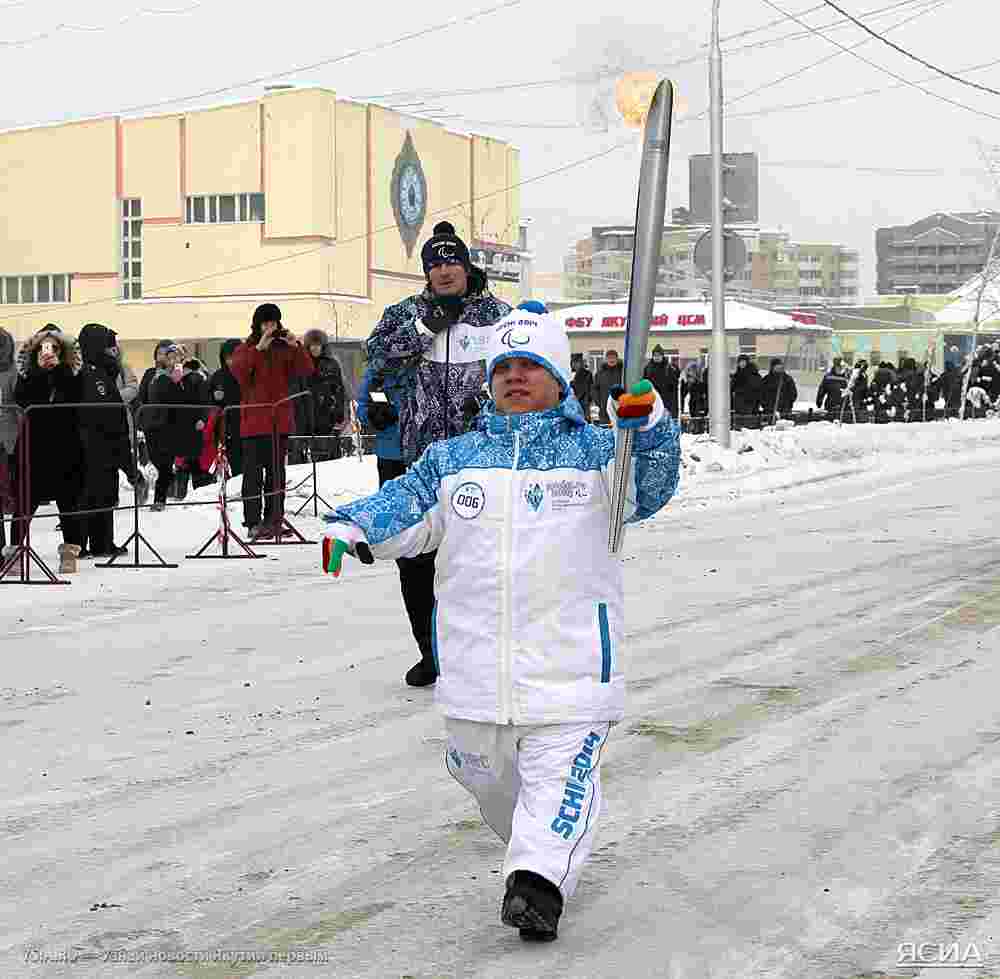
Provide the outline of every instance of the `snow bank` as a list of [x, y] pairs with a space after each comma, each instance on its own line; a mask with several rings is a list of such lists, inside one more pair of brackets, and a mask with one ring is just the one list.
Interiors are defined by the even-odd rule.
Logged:
[[706, 436], [682, 436], [683, 470], [678, 500], [709, 502], [736, 498], [858, 473], [867, 475], [938, 468], [960, 458], [989, 452], [1000, 457], [1000, 419], [959, 421], [951, 420], [923, 424], [843, 425], [832, 422], [820, 422], [798, 427], [773, 427], [758, 431], [733, 431], [731, 449], [723, 450]]
[[[723, 451], [706, 436], [682, 436], [683, 469], [676, 503], [661, 518], [668, 521], [674, 509], [715, 508], [740, 500], [790, 492], [799, 487], [843, 477], [879, 478], [922, 471], [947, 473], [952, 465], [983, 462], [1000, 466], [1000, 419], [920, 424], [848, 425], [820, 422], [804, 427], [733, 432], [732, 447]], [[165, 513], [142, 513], [141, 530], [167, 560], [180, 564], [178, 570], [102, 571], [85, 561], [73, 583], [74, 600], [103, 602], [111, 592], [121, 601], [144, 601], [164, 588], [199, 591], [243, 564], [254, 578], [265, 573], [256, 562], [221, 563], [184, 560], [211, 537], [220, 525], [215, 485], [192, 491], [183, 504], [172, 504]], [[321, 462], [317, 467], [320, 517], [333, 507], [376, 491], [378, 480], [375, 456]], [[303, 534], [317, 541], [325, 525], [313, 516], [311, 465], [289, 466], [286, 510]], [[59, 605], [61, 589], [13, 588], [4, 592], [5, 610], [10, 617]], [[267, 547], [265, 566], [277, 561], [283, 575], [317, 574], [316, 547]], [[46, 560], [54, 561], [58, 539], [54, 509], [46, 505], [32, 524], [32, 543]], [[132, 513], [125, 511], [116, 516], [116, 539], [122, 543], [132, 530]], [[228, 507], [233, 529], [242, 536], [242, 505], [237, 500]], [[230, 480], [228, 491], [238, 498], [242, 479]], [[131, 493], [123, 490], [122, 505], [131, 503]], [[152, 557], [143, 547], [142, 560]], [[132, 561], [132, 552], [121, 564]]]

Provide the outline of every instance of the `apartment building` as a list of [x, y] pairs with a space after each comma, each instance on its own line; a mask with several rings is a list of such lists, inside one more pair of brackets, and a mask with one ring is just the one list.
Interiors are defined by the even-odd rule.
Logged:
[[974, 212], [937, 212], [910, 224], [876, 229], [877, 293], [893, 295], [908, 294], [932, 295], [952, 292], [981, 271], [986, 263], [1000, 223], [1000, 211], [978, 211]]
[[[824, 300], [835, 303], [858, 301], [859, 253], [835, 243], [795, 243], [788, 232], [739, 227], [730, 230], [745, 241], [749, 262], [729, 280], [728, 293], [757, 301]], [[582, 301], [616, 301], [628, 296], [634, 243], [634, 228], [630, 225], [592, 227], [590, 236], [575, 243], [564, 259], [564, 295]], [[674, 224], [664, 227], [657, 295], [662, 298], [692, 298], [704, 296], [711, 286], [694, 264], [695, 245], [710, 230], [703, 226]]]

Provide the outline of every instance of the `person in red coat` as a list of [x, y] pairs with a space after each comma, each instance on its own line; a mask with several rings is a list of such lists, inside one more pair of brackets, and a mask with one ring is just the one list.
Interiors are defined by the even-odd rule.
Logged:
[[[250, 337], [233, 352], [231, 369], [239, 384], [241, 395], [240, 430], [242, 440], [244, 520], [253, 541], [282, 534], [287, 437], [294, 429], [294, 405], [289, 401], [272, 410], [271, 405], [289, 396], [290, 382], [295, 378], [311, 375], [315, 369], [312, 358], [299, 339], [282, 326], [280, 308], [272, 302], [257, 307], [253, 315]], [[273, 436], [276, 431], [279, 442], [275, 460]], [[262, 520], [261, 494], [264, 498]]]

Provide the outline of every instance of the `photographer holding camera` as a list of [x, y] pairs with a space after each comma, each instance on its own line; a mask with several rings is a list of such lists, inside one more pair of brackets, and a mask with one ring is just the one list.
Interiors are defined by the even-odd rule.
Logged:
[[[292, 379], [311, 375], [315, 370], [313, 360], [299, 339], [282, 326], [280, 308], [272, 303], [263, 303], [253, 313], [250, 337], [233, 352], [231, 370], [239, 384], [241, 396], [240, 429], [242, 438], [244, 519], [252, 540], [273, 537], [278, 540], [283, 531], [283, 514], [287, 437], [294, 429], [293, 402], [286, 402], [273, 412], [269, 405], [288, 397]], [[275, 423], [279, 441], [276, 467], [273, 439]], [[261, 496], [263, 492], [264, 498], [262, 522]]]

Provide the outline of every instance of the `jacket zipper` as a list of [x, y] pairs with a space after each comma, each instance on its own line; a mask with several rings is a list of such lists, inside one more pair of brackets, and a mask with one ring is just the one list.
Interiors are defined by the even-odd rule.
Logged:
[[512, 529], [516, 476], [520, 447], [520, 432], [514, 432], [514, 452], [507, 497], [505, 503], [504, 536], [502, 549], [504, 565], [502, 573], [503, 617], [499, 678], [500, 724], [514, 724], [512, 661], [512, 598], [513, 536]]
[[450, 326], [446, 334], [446, 370], [444, 380], [444, 438], [448, 439], [450, 435], [449, 399], [450, 348]]

